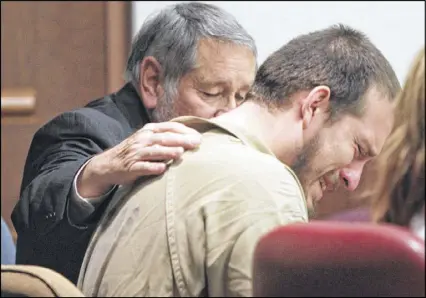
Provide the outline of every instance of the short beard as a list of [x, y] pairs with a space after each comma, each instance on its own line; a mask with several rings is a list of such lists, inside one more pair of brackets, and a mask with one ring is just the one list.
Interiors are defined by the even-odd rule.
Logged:
[[174, 109], [174, 107], [173, 102], [174, 102], [173, 98], [169, 92], [165, 92], [161, 98], [157, 101], [157, 106], [153, 109], [149, 110], [149, 112], [152, 122], [165, 122], [177, 117], [178, 116]]
[[[317, 154], [320, 147], [320, 137], [318, 134], [304, 146], [303, 147], [291, 167], [294, 172], [300, 181], [305, 194], [306, 199], [309, 195], [309, 187], [311, 183], [310, 178], [307, 176], [315, 171], [312, 169], [311, 164], [314, 158]], [[311, 201], [312, 207], [308, 206], [308, 214], [309, 218], [313, 218], [315, 216], [316, 202]]]
[[306, 178], [307, 173], [313, 170], [310, 166], [310, 164], [313, 160], [313, 159], [317, 154], [320, 146], [319, 142], [320, 136], [317, 134], [302, 148], [295, 161], [291, 167], [303, 185], [309, 182]]
[[308, 218], [311, 219], [316, 217], [316, 211], [317, 207], [316, 209], [317, 204], [316, 202], [312, 202], [312, 204], [313, 204], [311, 208], [307, 208], [308, 210], [307, 209], [308, 213]]

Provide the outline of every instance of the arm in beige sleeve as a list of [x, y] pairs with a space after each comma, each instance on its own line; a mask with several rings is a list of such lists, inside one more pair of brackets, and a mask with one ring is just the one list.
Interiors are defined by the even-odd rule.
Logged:
[[254, 250], [260, 238], [274, 228], [291, 223], [302, 222], [308, 222], [308, 217], [303, 192], [294, 176], [290, 171], [269, 169], [255, 175], [244, 174], [228, 189], [224, 193], [227, 197], [216, 200], [225, 202], [223, 206], [219, 205], [215, 208], [215, 212], [210, 212], [208, 225], [216, 228], [212, 231], [208, 231], [207, 246], [207, 272], [209, 296], [242, 297], [252, 297], [252, 263]]
[[[227, 268], [227, 274], [226, 278], [227, 282], [226, 289], [226, 297], [253, 297], [252, 288], [252, 268], [254, 252], [257, 244], [261, 237], [282, 224], [276, 219], [268, 219], [253, 225], [246, 230], [238, 239], [233, 247]], [[292, 218], [288, 218], [287, 224], [306, 221], [301, 217], [294, 217]]]
[[267, 184], [265, 180], [265, 189], [259, 188], [256, 194], [257, 198], [267, 198], [276, 203], [276, 212], [265, 212], [262, 220], [253, 221], [240, 235], [233, 246], [230, 256], [227, 268], [227, 291], [226, 296], [231, 297], [252, 297], [252, 269], [254, 253], [258, 242], [262, 237], [274, 229], [287, 224], [307, 222], [308, 218], [307, 210], [303, 191], [294, 173], [289, 169], [285, 175], [279, 175], [274, 178], [270, 177]]

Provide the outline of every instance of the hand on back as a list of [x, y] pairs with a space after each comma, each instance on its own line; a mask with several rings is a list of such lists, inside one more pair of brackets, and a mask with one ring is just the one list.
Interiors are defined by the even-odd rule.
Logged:
[[195, 130], [177, 122], [165, 122], [161, 123], [149, 123], [116, 146], [109, 149], [93, 157], [81, 173], [77, 182], [77, 187], [80, 195], [87, 198], [100, 196], [114, 185], [128, 184], [131, 183], [141, 176], [156, 175], [162, 174], [166, 169], [169, 162], [180, 158], [184, 151], [194, 149], [201, 143], [201, 135]]

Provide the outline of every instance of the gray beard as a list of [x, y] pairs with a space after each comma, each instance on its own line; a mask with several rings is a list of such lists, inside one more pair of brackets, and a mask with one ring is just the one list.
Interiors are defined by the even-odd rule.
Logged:
[[151, 118], [153, 122], [165, 122], [177, 117], [178, 116], [175, 112], [173, 108], [173, 101], [171, 97], [166, 94], [164, 94], [158, 101], [157, 106], [149, 111], [150, 115]]

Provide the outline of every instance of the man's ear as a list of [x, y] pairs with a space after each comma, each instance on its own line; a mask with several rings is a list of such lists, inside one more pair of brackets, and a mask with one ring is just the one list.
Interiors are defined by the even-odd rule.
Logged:
[[310, 92], [304, 100], [303, 100], [300, 108], [301, 116], [303, 123], [303, 129], [307, 129], [307, 128], [317, 116], [323, 116], [325, 119], [330, 102], [330, 98], [331, 92], [329, 86], [322, 85], [314, 88]]
[[151, 56], [149, 56], [144, 58], [140, 64], [140, 77], [139, 84], [143, 105], [148, 109], [154, 109], [156, 106], [158, 101], [162, 96], [164, 92], [163, 87], [161, 83], [161, 74], [162, 68], [160, 64], [157, 59]]

